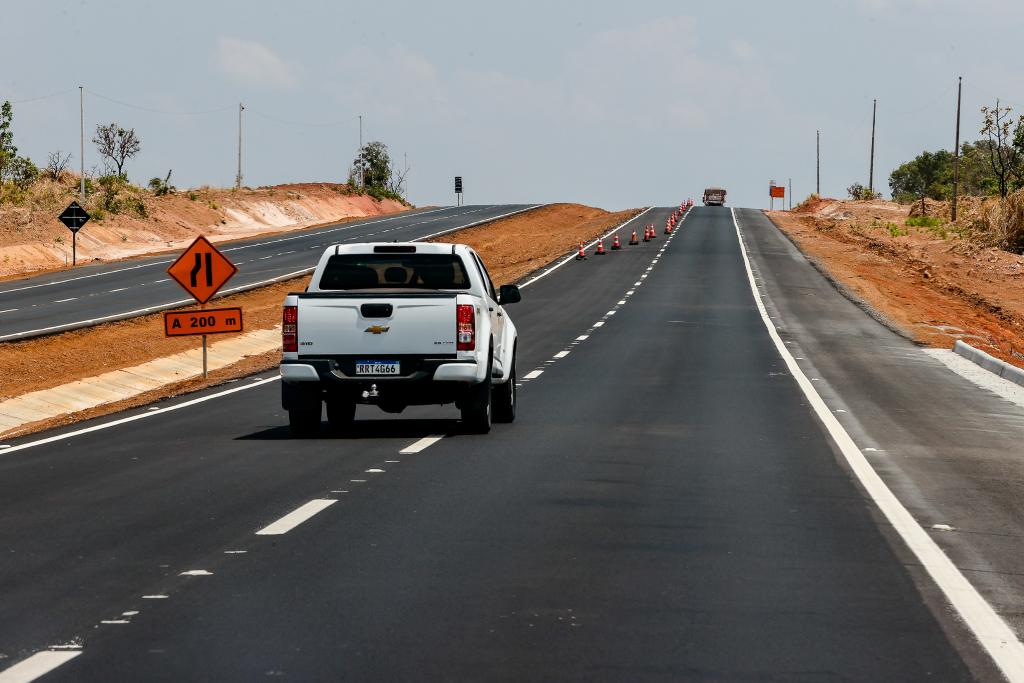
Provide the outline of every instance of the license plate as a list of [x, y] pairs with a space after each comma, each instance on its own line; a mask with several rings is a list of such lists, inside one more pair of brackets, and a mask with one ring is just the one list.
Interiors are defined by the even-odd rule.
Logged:
[[356, 362], [356, 375], [400, 375], [400, 361], [393, 361], [361, 360]]

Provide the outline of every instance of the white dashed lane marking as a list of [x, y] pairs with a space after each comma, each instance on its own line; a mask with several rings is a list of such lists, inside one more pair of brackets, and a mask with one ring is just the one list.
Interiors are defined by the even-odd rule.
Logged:
[[524, 379], [534, 379], [540, 376], [545, 371], [541, 370], [534, 370], [524, 376]]
[[315, 499], [308, 502], [276, 521], [257, 531], [255, 535], [280, 535], [285, 534], [338, 501], [331, 499]]
[[436, 443], [444, 438], [444, 435], [434, 435], [422, 438], [403, 449], [398, 453], [403, 454], [413, 454], [418, 453]]

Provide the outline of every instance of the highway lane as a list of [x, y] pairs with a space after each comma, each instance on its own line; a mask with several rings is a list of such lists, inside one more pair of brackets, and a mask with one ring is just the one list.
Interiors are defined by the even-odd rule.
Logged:
[[[21, 339], [164, 309], [193, 301], [164, 271], [178, 255], [165, 255], [101, 264], [91, 264], [70, 270], [0, 283], [0, 341]], [[411, 240], [479, 223], [526, 209], [531, 205], [473, 205], [460, 207], [446, 207], [373, 218], [271, 236], [255, 237], [226, 244], [222, 250], [239, 268], [239, 272], [220, 294], [250, 287], [255, 284], [299, 275], [314, 266], [325, 246], [339, 242], [371, 240]]]
[[[697, 209], [653, 266], [664, 241], [562, 267], [529, 287], [514, 315], [522, 334], [520, 372], [544, 371], [521, 387], [520, 419], [485, 436], [450, 436], [413, 455], [398, 451], [423, 436], [453, 431], [452, 411], [428, 409], [395, 419], [372, 414], [355, 439], [289, 440], [273, 382], [195, 406], [0, 457], [0, 546], [14, 550], [1, 560], [0, 649], [13, 662], [44, 646], [75, 641], [84, 653], [55, 671], [54, 679], [81, 680], [215, 678], [240, 681], [277, 673], [299, 679], [378, 678], [742, 679], [831, 677], [864, 680], [962, 680], [990, 674], [976, 647], [940, 605], [928, 609], [929, 585], [877, 520], [774, 350], [750, 295], [728, 211]], [[315, 498], [339, 501], [282, 537], [255, 536], [254, 531]], [[189, 568], [210, 571], [212, 576], [178, 576]], [[667, 210], [647, 214], [658, 225]]]

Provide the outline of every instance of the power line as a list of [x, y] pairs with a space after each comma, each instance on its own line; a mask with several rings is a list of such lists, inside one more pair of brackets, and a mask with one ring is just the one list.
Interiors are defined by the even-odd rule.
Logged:
[[123, 106], [139, 110], [166, 115], [183, 116], [197, 116], [223, 112], [235, 109], [235, 105], [230, 105], [213, 109], [197, 111], [178, 111], [164, 110], [130, 103], [118, 100], [104, 95], [90, 89], [86, 89], [89, 94], [104, 100]]
[[67, 94], [73, 92], [74, 88], [67, 89], [41, 96], [17, 100], [12, 100], [10, 104], [20, 104], [43, 100]]

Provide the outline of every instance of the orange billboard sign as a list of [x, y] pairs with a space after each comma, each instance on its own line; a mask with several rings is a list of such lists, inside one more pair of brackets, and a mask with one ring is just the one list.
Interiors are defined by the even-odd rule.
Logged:
[[770, 198], [785, 198], [785, 187], [772, 185], [770, 188]]
[[164, 313], [166, 336], [179, 336], [203, 334], [201, 335], [234, 332], [241, 332], [243, 328], [241, 308], [216, 309], [185, 311], [173, 311]]
[[203, 236], [199, 236], [167, 270], [169, 275], [200, 303], [204, 304], [209, 301], [224, 284], [237, 273], [237, 267]]

